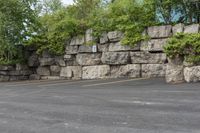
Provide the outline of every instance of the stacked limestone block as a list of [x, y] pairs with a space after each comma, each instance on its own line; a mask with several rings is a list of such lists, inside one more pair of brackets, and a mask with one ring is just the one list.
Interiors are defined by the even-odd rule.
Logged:
[[[185, 61], [184, 61], [183, 57], [177, 57], [173, 59], [169, 59], [169, 63], [167, 64], [166, 77], [166, 81], [169, 83], [181, 83], [186, 81], [187, 82], [199, 82], [200, 80], [200, 66], [199, 67], [197, 63], [196, 65], [189, 63], [188, 63]], [[174, 36], [177, 33], [183, 32], [184, 33], [199, 33], [200, 27], [200, 25], [198, 24], [194, 24], [186, 26], [183, 24], [178, 24], [172, 27], [173, 31], [172, 29]], [[200, 65], [200, 63], [199, 64]]]
[[61, 67], [65, 67], [66, 65], [66, 63], [63, 56], [54, 56], [50, 54], [47, 51], [46, 53], [42, 53], [44, 54], [40, 57], [39, 58], [39, 66], [36, 70], [36, 75], [40, 75], [38, 76], [43, 80], [47, 79], [52, 80], [63, 79], [60, 77]]
[[[103, 33], [101, 37], [97, 39], [92, 36], [92, 30], [87, 30], [85, 36], [81, 36], [72, 38], [69, 45], [66, 46], [66, 53], [63, 57], [67, 60], [66, 67], [61, 67], [61, 71], [60, 76], [62, 77], [74, 79], [88, 79], [109, 78], [113, 78], [130, 77], [134, 78], [145, 77], [165, 77], [166, 63], [165, 65], [167, 59], [165, 54], [163, 52], [163, 46], [166, 44], [167, 38], [171, 36], [172, 32], [172, 26], [162, 26], [160, 27], [150, 27], [147, 31], [148, 35], [151, 36], [151, 40], [144, 42], [136, 44], [132, 47], [130, 46], [126, 46], [122, 45], [120, 41], [123, 37], [123, 33], [118, 31], [114, 31], [106, 33]], [[93, 46], [86, 44], [91, 44], [92, 41]]]
[[31, 69], [30, 71], [27, 65], [15, 64], [17, 65], [1, 65], [0, 68], [0, 82], [12, 81], [23, 80], [28, 80], [30, 75], [32, 74], [32, 73]]

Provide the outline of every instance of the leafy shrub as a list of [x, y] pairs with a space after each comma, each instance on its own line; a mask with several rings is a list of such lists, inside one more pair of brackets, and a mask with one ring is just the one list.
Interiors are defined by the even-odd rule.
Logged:
[[198, 64], [200, 61], [200, 33], [197, 33], [189, 34], [180, 33], [176, 35], [169, 39], [168, 43], [165, 47], [164, 49], [166, 53], [169, 58], [174, 58], [178, 56], [179, 57], [184, 57], [184, 59], [188, 62]]
[[155, 14], [153, 5], [151, 1], [145, 0], [142, 2], [140, 2], [136, 0], [115, 0], [114, 2], [110, 4], [105, 8], [100, 8], [94, 12], [93, 13], [90, 23], [91, 26], [94, 31], [94, 35], [99, 36], [104, 32], [106, 31], [117, 30], [124, 32], [124, 37], [122, 41], [122, 44], [129, 45], [134, 45], [138, 42], [147, 39], [147, 37], [142, 35], [142, 33], [146, 27], [155, 24]]

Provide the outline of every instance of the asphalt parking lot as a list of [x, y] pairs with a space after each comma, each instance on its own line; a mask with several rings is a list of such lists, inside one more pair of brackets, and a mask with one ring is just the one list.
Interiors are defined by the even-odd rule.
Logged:
[[164, 79], [108, 79], [106, 80], [67, 81], [63, 80], [59, 81], [26, 81], [22, 82], [0, 83], [0, 133], [200, 133], [200, 83], [171, 85], [165, 83]]

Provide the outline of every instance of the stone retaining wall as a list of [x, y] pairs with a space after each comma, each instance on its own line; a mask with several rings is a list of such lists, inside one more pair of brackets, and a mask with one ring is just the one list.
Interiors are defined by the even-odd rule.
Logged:
[[27, 65], [22, 65], [19, 64], [15, 65], [0, 65], [0, 82], [11, 81], [24, 80], [28, 80], [30, 75], [34, 72], [33, 71], [29, 69]]
[[[128, 46], [123, 46], [120, 41], [123, 37], [123, 33], [116, 31], [105, 33], [98, 39], [93, 37], [91, 29], [87, 30], [85, 36], [80, 36], [74, 37], [67, 43], [65, 51], [65, 55], [61, 56], [56, 56], [50, 55], [47, 51], [43, 52], [42, 56], [37, 55], [34, 49], [29, 50], [29, 55], [28, 64], [29, 68], [26, 70], [18, 70], [17, 67], [13, 69], [9, 68], [0, 69], [1, 81], [4, 81], [16, 79], [25, 79], [29, 77], [29, 79], [93, 79], [116, 78], [128, 77], [135, 78], [166, 77], [167, 82], [181, 82], [185, 80], [188, 82], [200, 80], [199, 68], [198, 66], [188, 67], [183, 67], [183, 65], [179, 65], [171, 63], [168, 64], [169, 60], [167, 58], [165, 53], [163, 53], [163, 46], [166, 46], [167, 39], [178, 32], [193, 33], [199, 32], [199, 25], [197, 24], [186, 26], [182, 24], [178, 24], [174, 26], [169, 25], [163, 26], [155, 26], [147, 28], [143, 34], [150, 36], [150, 38], [148, 41], [144, 41], [134, 45], [134, 47]], [[30, 73], [26, 72], [27, 70], [31, 71]], [[93, 46], [87, 45], [88, 44], [93, 44]], [[13, 73], [12, 71], [16, 71]]]

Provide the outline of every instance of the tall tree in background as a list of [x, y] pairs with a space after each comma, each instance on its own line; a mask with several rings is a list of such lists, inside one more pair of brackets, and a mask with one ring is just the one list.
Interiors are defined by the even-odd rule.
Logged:
[[17, 58], [18, 53], [16, 48], [15, 46], [19, 44], [22, 44], [25, 39], [30, 35], [30, 32], [32, 32], [34, 28], [34, 24], [36, 23], [36, 17], [37, 15], [34, 10], [34, 7], [36, 3], [36, 0], [1, 0], [0, 3], [0, 61], [6, 61], [4, 62], [14, 59], [12, 58]]

